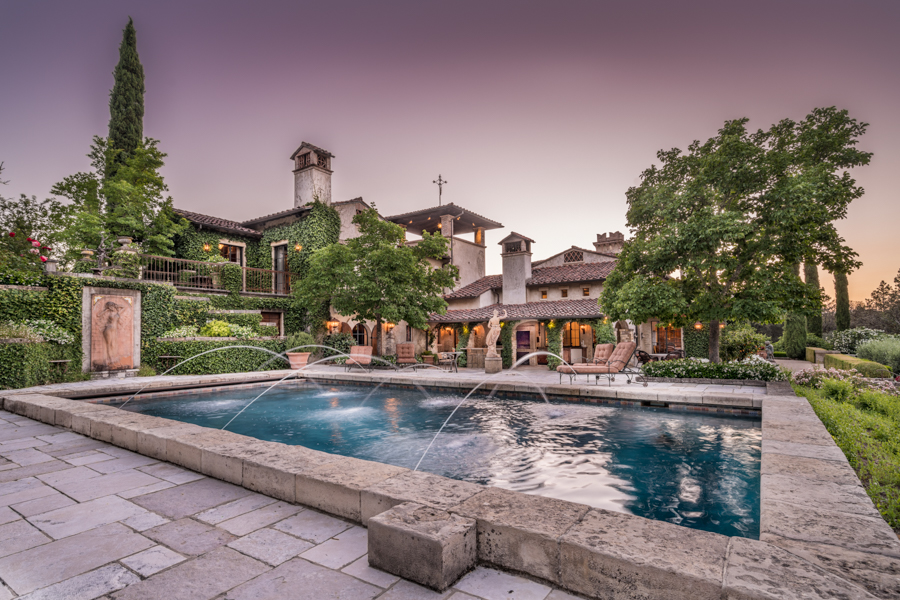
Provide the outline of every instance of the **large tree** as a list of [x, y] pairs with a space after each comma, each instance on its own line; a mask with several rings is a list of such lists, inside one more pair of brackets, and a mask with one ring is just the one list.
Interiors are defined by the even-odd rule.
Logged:
[[619, 256], [617, 267], [606, 282], [600, 303], [611, 318], [643, 322], [653, 317], [683, 325], [695, 320], [710, 322], [709, 360], [719, 361], [719, 324], [724, 321], [781, 322], [786, 312], [812, 310], [822, 301], [818, 292], [805, 285], [794, 270], [798, 262], [815, 262], [830, 270], [857, 268], [856, 253], [844, 243], [833, 223], [845, 217], [850, 203], [864, 192], [846, 170], [869, 163], [871, 155], [854, 147], [868, 125], [850, 118], [846, 112], [832, 108], [815, 109], [802, 121], [783, 120], [767, 130], [747, 131], [747, 118], [727, 122], [717, 135], [704, 143], [695, 140], [685, 152], [677, 149], [658, 152], [659, 163], [643, 171], [641, 184], [627, 191], [627, 221], [633, 235]]
[[847, 272], [841, 269], [834, 271], [835, 295], [835, 309], [836, 331], [842, 331], [850, 328], [850, 305]]
[[119, 48], [119, 61], [114, 70], [114, 84], [110, 94], [109, 142], [112, 147], [121, 151], [107, 166], [107, 175], [112, 175], [118, 166], [124, 163], [143, 144], [143, 126], [145, 85], [143, 68], [139, 59], [136, 43], [136, 34], [132, 19], [130, 17]]
[[51, 189], [52, 193], [69, 199], [72, 203], [67, 207], [69, 220], [62, 236], [69, 251], [68, 259], [77, 259], [79, 251], [83, 248], [98, 250], [98, 266], [102, 267], [106, 256], [111, 252], [116, 237], [131, 237], [144, 253], [168, 256], [173, 255], [173, 237], [187, 228], [187, 222], [173, 212], [171, 196], [164, 196], [168, 189], [159, 171], [166, 155], [158, 149], [158, 141], [147, 137], [122, 163], [111, 176], [105, 177], [110, 162], [117, 160], [122, 153], [103, 138], [95, 137], [89, 155], [94, 171], [80, 173], [67, 177]]
[[416, 244], [406, 244], [404, 228], [382, 220], [373, 208], [357, 213], [353, 220], [359, 230], [359, 236], [342, 243], [335, 243], [312, 253], [306, 275], [295, 288], [295, 295], [300, 305], [317, 306], [324, 301], [329, 301], [333, 309], [341, 314], [375, 322], [376, 352], [383, 350], [383, 323], [405, 321], [412, 327], [422, 329], [426, 327], [429, 314], [446, 312], [447, 303], [442, 296], [443, 290], [452, 286], [459, 276], [456, 266], [433, 267], [429, 260], [440, 261], [447, 255], [448, 240], [440, 235], [426, 233]]

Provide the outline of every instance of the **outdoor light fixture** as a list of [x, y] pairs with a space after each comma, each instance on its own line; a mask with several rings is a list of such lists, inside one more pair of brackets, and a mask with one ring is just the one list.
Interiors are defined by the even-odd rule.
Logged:
[[395, 327], [395, 324], [390, 322], [386, 323], [385, 324], [386, 329], [391, 330]]
[[205, 252], [209, 252], [211, 248], [210, 249], [210, 244], [207, 243], [203, 245], [203, 249]]
[[695, 322], [694, 327], [696, 330], [700, 330], [703, 328], [703, 324], [702, 323], [698, 321], [699, 322]]
[[218, 245], [218, 249], [221, 250], [224, 248], [224, 244], [220, 243]]
[[294, 250], [298, 252], [302, 251], [302, 245], [298, 243], [298, 244], [295, 245]]
[[440, 223], [438, 223], [437, 226], [438, 229], [441, 229], [442, 228], [442, 224]]
[[721, 328], [719, 329], [724, 329], [726, 325], [724, 324], [726, 323], [720, 323], [719, 327]]

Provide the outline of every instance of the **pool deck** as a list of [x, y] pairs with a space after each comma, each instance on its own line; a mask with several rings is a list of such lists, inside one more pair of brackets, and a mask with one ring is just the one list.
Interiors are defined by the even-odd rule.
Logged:
[[[560, 385], [554, 373], [532, 370], [526, 376], [503, 373], [490, 386], [525, 393], [539, 382], [548, 394], [586, 402], [664, 402], [698, 407], [759, 406], [762, 412], [761, 540], [732, 538], [573, 503], [448, 480], [441, 477], [270, 442], [68, 399], [129, 394], [147, 383], [150, 391], [276, 380], [289, 372], [92, 381], [0, 393], [0, 436], [0, 522], [0, 578], [10, 589], [0, 600], [15, 593], [30, 598], [183, 598], [217, 600], [276, 598], [416, 598], [560, 600], [571, 597], [673, 599], [900, 598], [900, 541], [879, 515], [846, 460], [804, 398], [796, 397], [785, 383], [729, 390], [666, 384]], [[404, 501], [414, 501], [477, 520], [479, 567], [442, 595], [369, 568], [365, 559], [367, 519]], [[350, 373], [332, 366], [306, 375], [312, 379], [358, 383], [380, 382], [461, 391], [485, 379], [483, 373]]]

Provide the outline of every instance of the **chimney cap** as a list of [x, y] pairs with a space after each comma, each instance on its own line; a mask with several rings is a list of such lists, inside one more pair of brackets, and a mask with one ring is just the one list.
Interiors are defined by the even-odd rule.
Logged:
[[506, 242], [516, 240], [520, 240], [532, 243], [536, 243], [535, 240], [521, 234], [515, 232], [511, 232], [510, 234], [498, 243], [498, 245], [502, 245]]
[[330, 152], [307, 142], [303, 141], [300, 146], [290, 157], [291, 160], [294, 160], [298, 154], [299, 154], [304, 150], [310, 150], [314, 152], [318, 155], [333, 158], [334, 156]]

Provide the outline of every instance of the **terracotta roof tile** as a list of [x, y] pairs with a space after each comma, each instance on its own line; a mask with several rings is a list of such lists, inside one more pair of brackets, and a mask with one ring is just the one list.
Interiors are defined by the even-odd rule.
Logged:
[[475, 309], [468, 309], [450, 310], [444, 315], [433, 313], [429, 318], [429, 322], [436, 323], [483, 322], [491, 318], [495, 309], [502, 314], [505, 309], [508, 313], [507, 320], [576, 318], [599, 318], [603, 316], [595, 299], [587, 298], [567, 300], [530, 302], [523, 304], [515, 304], [509, 305], [497, 304]]
[[240, 223], [233, 221], [180, 209], [175, 209], [175, 212], [191, 222], [211, 228], [248, 237], [261, 238], [262, 234], [255, 230], [245, 227]]
[[[532, 278], [526, 283], [530, 286], [589, 281], [604, 281], [615, 267], [617, 261], [609, 261], [600, 263], [583, 263], [553, 267], [537, 268], [532, 270]], [[444, 296], [445, 299], [454, 299], [475, 298], [489, 290], [502, 288], [502, 275], [489, 275]]]

